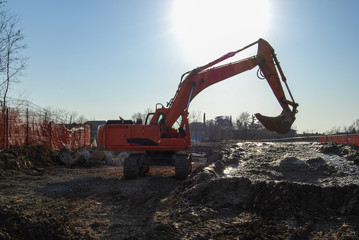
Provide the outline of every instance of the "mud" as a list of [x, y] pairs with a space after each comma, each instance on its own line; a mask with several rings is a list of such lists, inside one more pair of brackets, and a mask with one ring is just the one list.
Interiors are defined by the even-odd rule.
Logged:
[[359, 170], [358, 165], [359, 151], [358, 147], [331, 143], [324, 144], [314, 143], [242, 143], [228, 142], [220, 144], [197, 144], [193, 146], [194, 160], [194, 172], [184, 181], [174, 179], [174, 169], [167, 167], [152, 168], [147, 176], [133, 180], [127, 180], [122, 177], [122, 163], [125, 153], [96, 153], [93, 149], [53, 152], [40, 147], [14, 149], [0, 153], [0, 239], [359, 239]]

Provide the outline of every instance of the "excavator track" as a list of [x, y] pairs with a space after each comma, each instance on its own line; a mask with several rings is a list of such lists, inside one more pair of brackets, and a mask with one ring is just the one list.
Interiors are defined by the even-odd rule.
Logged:
[[142, 176], [146, 175], [149, 171], [149, 167], [145, 157], [144, 154], [140, 154], [138, 153], [136, 154], [132, 154], [128, 157], [125, 159], [123, 167], [124, 175], [125, 178], [132, 179], [139, 177], [137, 176]]
[[191, 155], [189, 154], [175, 154], [174, 158], [175, 168], [175, 177], [179, 179], [185, 179], [192, 170], [192, 162]]
[[139, 167], [139, 157], [141, 157], [137, 154], [132, 154], [124, 160], [123, 170], [124, 172], [124, 177], [126, 178], [133, 179], [138, 177], [140, 168]]

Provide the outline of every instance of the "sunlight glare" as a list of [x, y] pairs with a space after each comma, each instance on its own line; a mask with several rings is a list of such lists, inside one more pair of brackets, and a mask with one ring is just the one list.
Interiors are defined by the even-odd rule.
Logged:
[[172, 8], [173, 31], [180, 45], [187, 56], [197, 63], [205, 63], [230, 51], [236, 50], [261, 38], [265, 33], [269, 25], [270, 10], [268, 0], [223, 0], [219, 1], [213, 0], [175, 0]]

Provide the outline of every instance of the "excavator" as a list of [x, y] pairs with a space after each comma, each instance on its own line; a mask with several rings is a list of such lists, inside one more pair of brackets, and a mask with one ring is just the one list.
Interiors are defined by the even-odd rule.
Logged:
[[[131, 120], [108, 120], [105, 124], [98, 127], [97, 138], [98, 147], [103, 150], [112, 151], [128, 151], [128, 156], [124, 161], [123, 169], [125, 178], [135, 178], [147, 174], [151, 166], [162, 164], [174, 166], [176, 178], [185, 179], [192, 170], [191, 143], [190, 131], [188, 119], [188, 111], [190, 102], [202, 91], [207, 87], [258, 66], [257, 77], [266, 79], [282, 109], [281, 114], [276, 117], [270, 117], [255, 113], [256, 118], [270, 131], [280, 134], [288, 133], [294, 121], [298, 105], [294, 100], [279, 62], [273, 49], [267, 41], [260, 39], [236, 51], [230, 52], [219, 58], [203, 66], [194, 69], [183, 74], [174, 97], [167, 103], [166, 107], [159, 103], [156, 104], [155, 112], [148, 114], [144, 123], [140, 120], [135, 122]], [[218, 64], [234, 56], [238, 53], [257, 44], [258, 46], [257, 55], [242, 60], [220, 65]], [[283, 82], [291, 99], [286, 98], [281, 82]]]

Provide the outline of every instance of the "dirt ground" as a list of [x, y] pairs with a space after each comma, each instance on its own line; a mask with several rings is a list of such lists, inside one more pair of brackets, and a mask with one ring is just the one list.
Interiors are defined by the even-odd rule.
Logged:
[[185, 180], [178, 180], [173, 177], [175, 171], [169, 167], [153, 167], [147, 176], [132, 180], [122, 179], [122, 163], [125, 153], [104, 154], [93, 158], [93, 149], [82, 149], [72, 152], [65, 150], [55, 152], [39, 147], [14, 148], [0, 152], [0, 239], [359, 239], [359, 147], [331, 143], [280, 143], [228, 142], [220, 144], [195, 144], [193, 148], [194, 172]]

